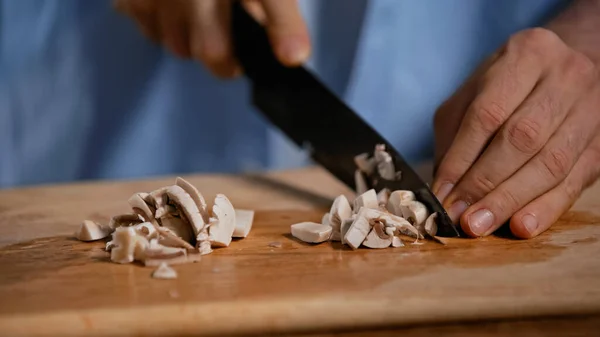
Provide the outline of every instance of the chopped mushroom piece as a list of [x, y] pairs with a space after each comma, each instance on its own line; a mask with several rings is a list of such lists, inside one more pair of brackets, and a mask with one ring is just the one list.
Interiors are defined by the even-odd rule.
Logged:
[[377, 195], [374, 189], [371, 189], [358, 196], [354, 201], [354, 213], [358, 213], [358, 212], [362, 207], [372, 209], [376, 209], [378, 208], [378, 204]]
[[370, 158], [368, 153], [362, 153], [362, 154], [355, 156], [354, 159], [355, 163], [359, 170], [368, 175], [371, 175], [374, 171], [376, 167], [376, 162], [374, 158]]
[[291, 234], [298, 239], [310, 243], [320, 243], [328, 240], [330, 236], [332, 231], [332, 227], [313, 222], [302, 222], [291, 225]]
[[392, 247], [398, 248], [396, 247], [401, 247], [405, 246], [401, 239], [397, 236], [393, 236], [392, 241]]
[[94, 241], [102, 239], [109, 236], [113, 230], [111, 228], [100, 224], [90, 220], [84, 220], [81, 224], [78, 230], [76, 231], [75, 236], [78, 240], [83, 241]]
[[341, 226], [340, 233], [340, 237], [341, 235], [340, 241], [343, 243], [341, 244], [345, 244], [344, 237], [346, 234], [348, 230], [354, 221], [356, 217], [356, 215], [354, 215], [354, 216], [343, 221]]
[[[370, 211], [374, 210], [364, 207], [360, 207], [356, 217], [348, 229], [343, 237], [343, 243], [348, 244], [353, 250], [357, 249], [360, 245], [365, 239], [369, 233], [371, 229], [371, 225], [369, 219]], [[371, 216], [372, 219], [375, 216]]]
[[197, 188], [187, 181], [180, 177], [176, 177], [176, 185], [180, 186], [183, 190], [189, 194], [196, 205], [202, 217], [203, 217], [204, 223], [209, 223], [209, 214], [207, 209], [207, 205], [205, 200], [201, 193], [197, 189]]
[[438, 214], [437, 212], [434, 212], [427, 218], [423, 227], [425, 233], [432, 237], [435, 237], [437, 233], [437, 225], [436, 221]]
[[360, 170], [356, 170], [355, 173], [355, 185], [356, 193], [360, 195], [361, 194], [365, 193], [368, 189], [368, 187], [365, 179], [363, 174]]
[[388, 188], [383, 188], [378, 194], [377, 192], [377, 196], [378, 202], [380, 207], [385, 207], [385, 205], [387, 205], [391, 192]]
[[413, 200], [400, 205], [402, 211], [403, 217], [409, 221], [421, 234], [425, 232], [423, 227], [426, 219], [429, 216], [428, 211], [425, 205], [419, 201]]
[[352, 216], [352, 209], [348, 200], [344, 195], [339, 195], [341, 196], [336, 197], [333, 203], [329, 213], [330, 214], [328, 224], [332, 227], [333, 235], [336, 239], [340, 237], [341, 226], [342, 222]]
[[415, 196], [412, 191], [404, 190], [396, 190], [391, 193], [389, 197], [388, 201], [386, 205], [388, 211], [398, 216], [403, 216], [401, 205], [415, 200]]
[[166, 217], [161, 218], [161, 223], [163, 228], [167, 228], [174, 234], [179, 237], [183, 240], [189, 243], [195, 241], [195, 236], [191, 227], [186, 220], [178, 217], [168, 216], [164, 216]]
[[189, 242], [185, 241], [180, 237], [176, 235], [173, 231], [165, 227], [160, 227], [157, 232], [160, 233], [160, 237], [158, 239], [158, 243], [165, 246], [170, 247], [177, 248], [181, 248], [192, 251], [196, 249]]
[[136, 246], [140, 251], [140, 245], [137, 239], [138, 237], [135, 231], [132, 227], [118, 227], [113, 233], [113, 239], [111, 242], [113, 246], [111, 250], [111, 261], [122, 264], [130, 263], [134, 261], [134, 254], [136, 251]]
[[121, 214], [123, 215], [119, 215], [112, 217], [109, 223], [109, 227], [114, 230], [115, 229], [122, 226], [127, 226], [136, 225], [144, 222], [144, 218], [138, 214]]
[[208, 230], [209, 232], [209, 238], [212, 246], [221, 247], [226, 247], [230, 244], [236, 224], [236, 214], [232, 205], [228, 198], [222, 194], [217, 194], [213, 207], [213, 216], [216, 218], [216, 222], [211, 222]]
[[[133, 212], [143, 217], [144, 221], [149, 222], [156, 228], [160, 227], [154, 216], [155, 212], [151, 207], [145, 200], [140, 193], [136, 193], [129, 198], [128, 203], [133, 208]], [[149, 197], [149, 194], [146, 194], [146, 197]]]
[[186, 219], [191, 226], [193, 230], [194, 235], [198, 235], [206, 225], [203, 218], [200, 213], [196, 205], [189, 194], [188, 194], [179, 186], [174, 185], [166, 188], [165, 193], [168, 197], [170, 202], [176, 205], [178, 209], [182, 212], [181, 217]]
[[375, 219], [370, 219], [373, 225], [371, 230], [362, 244], [366, 247], [376, 249], [381, 248], [385, 248], [389, 247], [392, 243], [393, 239], [393, 235], [389, 235], [385, 230], [385, 225], [381, 220]]
[[162, 262], [157, 269], [153, 272], [151, 276], [154, 278], [163, 279], [175, 279], [177, 278], [177, 274], [175, 270], [171, 268], [164, 262]]
[[249, 210], [235, 209], [235, 228], [232, 237], [237, 238], [243, 238], [247, 237], [252, 227], [253, 223], [254, 215], [254, 211]]
[[377, 164], [377, 170], [379, 174], [383, 179], [390, 180], [395, 180], [396, 176], [396, 172], [392, 158], [385, 150], [385, 144], [380, 144], [375, 147], [374, 157]]

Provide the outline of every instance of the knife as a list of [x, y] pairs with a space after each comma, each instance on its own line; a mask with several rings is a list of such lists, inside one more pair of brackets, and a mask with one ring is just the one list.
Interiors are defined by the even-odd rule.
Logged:
[[278, 61], [273, 52], [265, 29], [248, 14], [239, 1], [234, 1], [232, 11], [232, 29], [234, 50], [237, 58], [250, 82], [252, 102], [265, 117], [299, 146], [307, 149], [312, 159], [349, 187], [356, 191], [355, 172], [357, 168], [354, 160], [355, 156], [364, 153], [372, 153], [377, 144], [384, 144], [387, 153], [391, 155], [395, 168], [401, 172], [401, 180], [386, 180], [376, 174], [367, 180], [369, 187], [379, 191], [384, 188], [391, 190], [409, 190], [415, 193], [416, 199], [424, 204], [431, 213], [437, 212], [438, 236], [453, 237], [461, 236], [461, 230], [453, 224], [443, 207], [429, 188], [390, 143], [388, 142], [344, 103], [304, 67], [285, 67]]

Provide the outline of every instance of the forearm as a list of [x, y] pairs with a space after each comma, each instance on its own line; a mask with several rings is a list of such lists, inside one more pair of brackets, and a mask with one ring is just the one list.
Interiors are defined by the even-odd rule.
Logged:
[[575, 0], [567, 9], [547, 24], [546, 27], [554, 32], [561, 37], [563, 41], [573, 48], [583, 53], [600, 66], [600, 0]]

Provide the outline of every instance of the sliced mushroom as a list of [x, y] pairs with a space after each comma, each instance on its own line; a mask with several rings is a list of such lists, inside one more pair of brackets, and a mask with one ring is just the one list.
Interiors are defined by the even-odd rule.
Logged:
[[384, 223], [375, 219], [375, 221], [372, 221], [373, 225], [371, 230], [362, 244], [366, 247], [375, 249], [382, 248], [387, 248], [392, 244], [393, 236], [392, 234], [391, 236], [386, 233]]
[[372, 209], [377, 209], [378, 207], [377, 195], [374, 189], [370, 189], [357, 197], [354, 201], [353, 204], [354, 213], [358, 213], [358, 212], [362, 207]]
[[324, 214], [321, 220], [321, 224], [329, 226], [331, 226], [331, 215], [329, 212]]
[[346, 234], [348, 230], [354, 221], [356, 217], [356, 214], [354, 214], [353, 217], [347, 219], [343, 221], [340, 230], [340, 236], [341, 236], [340, 240], [342, 244], [345, 244], [344, 237]]
[[[143, 217], [146, 222], [150, 222], [156, 228], [160, 227], [154, 216], [155, 212], [146, 202], [142, 196], [145, 194], [137, 193], [133, 195], [128, 199], [129, 205], [133, 208], [133, 212]], [[144, 195], [149, 196], [149, 193]]]
[[291, 234], [298, 239], [310, 243], [320, 243], [326, 241], [331, 237], [332, 227], [317, 223], [313, 222], [302, 222], [291, 225]]
[[377, 170], [379, 174], [383, 179], [390, 180], [395, 180], [396, 176], [396, 173], [392, 157], [385, 150], [385, 144], [379, 144], [375, 146], [374, 157], [375, 161], [377, 164]]
[[355, 184], [356, 194], [360, 195], [361, 194], [365, 193], [368, 189], [367, 183], [362, 172], [360, 170], [356, 170], [355, 173]]
[[377, 199], [380, 207], [385, 207], [385, 205], [387, 205], [391, 192], [388, 188], [384, 188], [378, 193], [377, 194]]
[[102, 239], [107, 237], [111, 234], [113, 230], [109, 227], [100, 224], [90, 220], [84, 220], [81, 224], [78, 230], [76, 231], [75, 236], [78, 240], [83, 241], [94, 241]]
[[376, 167], [376, 163], [374, 158], [370, 157], [368, 153], [362, 153], [362, 154], [355, 156], [354, 159], [356, 165], [359, 170], [368, 175], [371, 175], [374, 171]]
[[159, 227], [158, 231], [160, 235], [158, 242], [162, 245], [175, 248], [181, 248], [189, 250], [195, 250], [194, 246], [192, 246], [189, 242], [185, 241], [169, 229], [164, 227]]
[[436, 237], [438, 227], [436, 221], [438, 214], [437, 212], [434, 212], [427, 218], [423, 227], [425, 233], [432, 237]]
[[329, 213], [330, 217], [329, 221], [331, 226], [333, 227], [333, 231], [339, 233], [341, 224], [344, 220], [352, 216], [352, 209], [348, 200], [344, 195], [340, 195], [335, 198]]
[[333, 241], [337, 242], [342, 240], [341, 232], [334, 232], [332, 231], [330, 235], [329, 241]]
[[397, 236], [393, 236], [392, 241], [392, 247], [398, 248], [399, 247], [403, 247], [405, 246], [401, 239]]
[[206, 228], [200, 233], [199, 233], [196, 239], [197, 241], [196, 245], [199, 252], [202, 255], [210, 254], [212, 251], [211, 243], [209, 237], [208, 228]]
[[119, 227], [123, 226], [127, 226], [136, 225], [144, 222], [144, 218], [138, 214], [134, 213], [136, 214], [125, 214], [119, 215], [112, 217], [109, 223], [109, 228], [113, 229], [113, 230]]
[[176, 177], [176, 185], [179, 186], [190, 195], [192, 199], [195, 203], [202, 217], [203, 217], [204, 223], [209, 223], [209, 214], [207, 209], [207, 205], [205, 199], [195, 186], [190, 183], [181, 177]]
[[404, 218], [408, 220], [420, 233], [425, 233], [423, 226], [424, 226], [425, 221], [429, 215], [428, 211], [425, 205], [418, 201], [414, 200], [401, 204], [400, 206]]
[[168, 264], [164, 262], [162, 262], [159, 266], [151, 275], [153, 278], [164, 279], [175, 279], [177, 278], [177, 274], [175, 270], [168, 266]]
[[391, 193], [388, 200], [386, 208], [390, 212], [398, 216], [403, 216], [401, 205], [408, 202], [416, 200], [413, 192], [406, 190], [396, 190]]
[[136, 246], [136, 237], [137, 235], [135, 231], [132, 227], [118, 227], [113, 233], [112, 240], [111, 242], [113, 246], [111, 250], [111, 260], [116, 263], [124, 264], [134, 262], [134, 253]]
[[197, 207], [190, 195], [185, 192], [180, 186], [173, 185], [165, 188], [165, 193], [168, 197], [170, 202], [172, 203], [182, 212], [181, 217], [186, 219], [189, 224], [191, 225], [194, 235], [198, 235], [202, 230], [206, 224]]
[[210, 241], [213, 247], [226, 247], [230, 244], [236, 224], [236, 213], [229, 199], [224, 194], [217, 194], [214, 203], [212, 212], [217, 221], [211, 223], [208, 230]]
[[166, 205], [156, 210], [154, 217], [157, 219], [159, 219], [163, 218], [167, 216], [179, 216], [179, 213], [176, 207], [172, 206], [173, 205], [166, 204]]
[[235, 209], [235, 218], [236, 222], [232, 237], [237, 238], [243, 238], [247, 237], [252, 227], [253, 223], [254, 215], [254, 211], [250, 210]]
[[145, 222], [132, 226], [138, 235], [144, 236], [145, 238], [149, 240], [153, 238], [157, 238], [159, 233], [156, 229], [151, 223], [147, 222]]
[[368, 216], [373, 209], [368, 208], [364, 207], [360, 207], [356, 216], [354, 220], [349, 227], [343, 237], [343, 243], [348, 244], [353, 250], [358, 249], [361, 243], [365, 240], [371, 229], [371, 224]]
[[195, 237], [193, 233], [192, 229], [185, 219], [170, 216], [166, 216], [161, 219], [161, 223], [163, 228], [167, 228], [174, 234], [179, 237], [184, 241], [190, 243], [195, 243]]

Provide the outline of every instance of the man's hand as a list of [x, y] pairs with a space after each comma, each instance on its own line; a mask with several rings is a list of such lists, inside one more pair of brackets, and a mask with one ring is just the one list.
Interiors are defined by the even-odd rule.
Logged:
[[[230, 20], [231, 0], [113, 0], [116, 9], [132, 18], [147, 37], [157, 42], [161, 42], [177, 55], [183, 58], [194, 58], [204, 63], [214, 75], [224, 78], [236, 77], [242, 71], [233, 54], [230, 33]], [[310, 54], [310, 43], [307, 28], [301, 14], [296, 0], [244, 0], [244, 6], [257, 20], [266, 26], [274, 52], [282, 63], [289, 66], [295, 66], [304, 62]]]
[[584, 189], [596, 180], [600, 174], [600, 80], [598, 67], [588, 56], [567, 44], [554, 32], [540, 27], [517, 33], [493, 56], [483, 64], [459, 91], [441, 106], [435, 116], [436, 151], [437, 169], [433, 189], [454, 221], [460, 221], [463, 231], [472, 236], [483, 236], [491, 234], [510, 218], [510, 230], [519, 238], [531, 238], [546, 230], [570, 207]]

